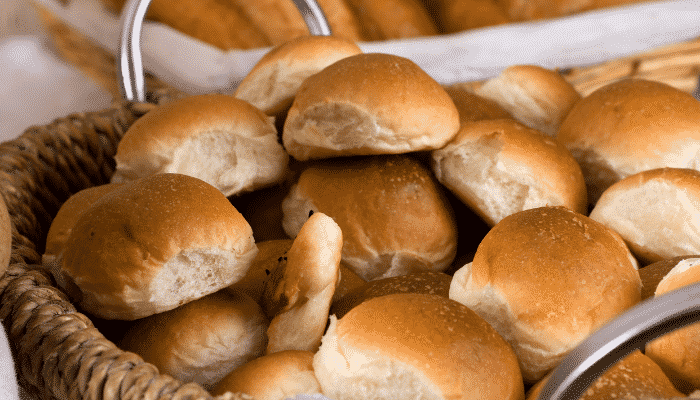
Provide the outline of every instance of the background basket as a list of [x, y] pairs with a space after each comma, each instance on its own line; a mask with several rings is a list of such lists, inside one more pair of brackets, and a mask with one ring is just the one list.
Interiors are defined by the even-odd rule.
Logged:
[[[5, 201], [13, 223], [11, 260], [9, 270], [0, 280], [0, 317], [7, 332], [16, 364], [19, 384], [31, 395], [38, 399], [55, 400], [116, 400], [137, 399], [208, 400], [214, 397], [196, 383], [183, 383], [159, 373], [156, 367], [143, 361], [138, 355], [120, 350], [95, 327], [97, 321], [79, 312], [40, 265], [47, 232], [53, 218], [64, 201], [79, 190], [109, 182], [115, 167], [114, 157], [119, 140], [132, 123], [155, 106], [180, 94], [162, 90], [150, 95], [147, 103], [120, 102], [109, 110], [71, 115], [44, 126], [32, 127], [15, 140], [0, 144], [0, 193]], [[214, 398], [219, 400], [244, 399], [248, 396], [228, 394]]]

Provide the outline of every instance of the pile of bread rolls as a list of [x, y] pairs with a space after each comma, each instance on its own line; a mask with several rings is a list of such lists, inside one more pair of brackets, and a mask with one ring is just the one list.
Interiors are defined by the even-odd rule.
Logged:
[[[587, 0], [583, 1], [561, 0], [555, 2], [540, 0], [317, 0], [326, 17], [334, 35], [353, 41], [375, 41], [447, 34], [513, 22], [531, 21], [561, 17], [587, 11], [651, 0]], [[294, 38], [308, 34], [308, 29], [292, 0], [179, 0], [174, 2], [166, 0], [153, 0], [146, 18], [163, 23], [185, 34], [221, 49], [248, 49], [279, 45]], [[107, 10], [119, 14], [127, 0], [98, 0]]]
[[[215, 394], [243, 391], [257, 399], [283, 399], [300, 394], [322, 394], [332, 399], [533, 399], [553, 368], [588, 335], [644, 299], [698, 280], [700, 216], [700, 103], [687, 94], [660, 83], [637, 80], [616, 81], [583, 98], [554, 71], [532, 66], [513, 66], [483, 85], [445, 88], [409, 60], [388, 54], [363, 54], [354, 43], [337, 37], [301, 37], [272, 48], [234, 93], [188, 96], [157, 106], [133, 124], [118, 145], [113, 183], [77, 192], [59, 210], [48, 233], [44, 264], [79, 309], [93, 317], [122, 325], [111, 339], [179, 380], [197, 382]], [[586, 392], [586, 399], [684, 396], [700, 388], [696, 326], [659, 339], [621, 361]]]

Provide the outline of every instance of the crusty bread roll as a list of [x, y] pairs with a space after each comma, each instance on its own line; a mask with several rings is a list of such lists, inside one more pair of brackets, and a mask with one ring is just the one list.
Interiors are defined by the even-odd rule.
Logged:
[[309, 216], [284, 258], [285, 263], [280, 263], [266, 282], [262, 300], [264, 311], [272, 318], [267, 333], [269, 339], [266, 352], [271, 353], [287, 350], [302, 350], [315, 352], [320, 344], [327, 322], [332, 299], [339, 279], [339, 267], [343, 242], [343, 233], [333, 219], [319, 212]]
[[242, 293], [219, 291], [188, 303], [169, 311], [157, 314], [138, 320], [129, 330], [119, 345], [123, 350], [137, 353], [146, 361], [156, 366], [160, 371], [184, 382], [195, 382], [210, 390], [230, 372], [251, 360], [263, 355], [267, 340], [265, 332], [268, 322], [259, 305]]
[[556, 71], [533, 65], [514, 65], [504, 69], [498, 76], [488, 80], [476, 90], [476, 94], [495, 101], [522, 123], [549, 136], [555, 136], [562, 122], [571, 109], [582, 98], [575, 88]]
[[336, 159], [318, 163], [304, 170], [282, 205], [284, 214], [283, 227], [290, 237], [295, 237], [311, 211], [324, 213], [334, 219], [342, 231], [344, 243], [342, 258], [344, 263], [365, 280], [401, 275], [414, 271], [441, 271], [448, 267], [456, 253], [457, 230], [450, 205], [442, 194], [442, 189], [429, 170], [409, 155], [394, 155]]
[[589, 203], [594, 205], [604, 190], [619, 180], [645, 170], [667, 167], [699, 169], [698, 156], [700, 152], [700, 103], [689, 94], [662, 83], [638, 79], [625, 79], [604, 86], [584, 98], [574, 106], [562, 123], [556, 138], [569, 149], [582, 168], [589, 192]]
[[119, 142], [115, 158], [117, 166], [111, 182], [126, 182], [158, 173], [180, 173], [197, 177], [216, 187], [227, 196], [271, 185], [283, 179], [288, 165], [288, 156], [278, 142], [277, 131], [271, 118], [247, 102], [223, 94], [208, 94], [188, 97], [159, 106], [137, 120], [127, 131]]
[[437, 295], [448, 298], [450, 285], [452, 278], [451, 276], [441, 272], [436, 272], [428, 271], [426, 272], [417, 272], [404, 275], [380, 279], [368, 282], [345, 295], [340, 299], [332, 303], [330, 314], [340, 319], [348, 312], [358, 305], [373, 298], [390, 294], [403, 293], [417, 293]]
[[[645, 354], [658, 364], [681, 391], [688, 393], [700, 389], [700, 324], [697, 323], [678, 329], [648, 343], [645, 348]], [[700, 257], [680, 260], [661, 281], [657, 286], [654, 296], [660, 296], [681, 287], [700, 282]]]
[[367, 0], [345, 0], [358, 18], [364, 36], [369, 40], [383, 40], [438, 35], [438, 29], [434, 21], [430, 16], [426, 8], [417, 0], [385, 0], [381, 1]]
[[214, 187], [196, 178], [179, 174], [159, 174], [127, 183], [101, 198], [81, 215], [66, 242], [56, 270], [52, 272], [58, 284], [84, 310], [101, 318], [133, 320], [169, 310], [232, 284], [244, 276], [257, 252], [250, 227], [228, 200]]
[[366, 301], [353, 309], [340, 320], [333, 317], [320, 349], [315, 355], [313, 365], [324, 395], [336, 400], [355, 399], [492, 399], [520, 399], [524, 397], [522, 379], [513, 350], [493, 328], [475, 313], [459, 303], [437, 295], [419, 294], [391, 294]]
[[497, 0], [438, 0], [439, 8], [436, 17], [439, 26], [444, 33], [454, 33], [472, 29], [498, 25], [508, 23], [509, 19]]
[[700, 255], [694, 255], [690, 256], [682, 256], [656, 262], [639, 269], [639, 272], [642, 284], [641, 300], [643, 301], [655, 296], [654, 295], [658, 285], [663, 279], [679, 262], [690, 259], [695, 259], [700, 258]]
[[393, 154], [440, 148], [455, 135], [459, 127], [459, 116], [453, 101], [439, 84], [412, 61], [395, 55], [375, 53], [350, 56], [338, 61], [305, 80], [301, 86], [287, 115], [282, 136], [285, 149], [295, 158], [302, 161], [312, 158], [326, 158], [340, 156], [381, 154]]
[[491, 324], [513, 347], [518, 357], [524, 379], [528, 382], [536, 382], [554, 367], [580, 342], [604, 324], [640, 301], [641, 284], [636, 262], [623, 241], [615, 232], [585, 216], [561, 207], [542, 207], [520, 212], [507, 217], [491, 229], [479, 246], [473, 261], [456, 272], [451, 283], [449, 296], [473, 310]]
[[679, 256], [700, 254], [700, 175], [700, 171], [688, 169], [660, 168], [641, 172], [622, 179], [605, 190], [589, 216], [619, 233], [639, 260], [647, 264]]
[[437, 179], [487, 222], [491, 227], [508, 215], [528, 209], [545, 206], [564, 206], [583, 215], [587, 212], [586, 186], [580, 166], [566, 148], [555, 140], [514, 120], [502, 119], [498, 120], [486, 120], [464, 123], [456, 137], [443, 148], [432, 152], [433, 170]]
[[287, 110], [291, 105], [297, 91], [305, 79], [337, 61], [343, 58], [362, 53], [359, 47], [353, 42], [331, 36], [304, 36], [284, 43], [272, 49], [264, 55], [240, 83], [234, 93], [234, 97], [247, 101], [269, 115], [275, 115]]
[[12, 236], [13, 224], [8, 211], [4, 198], [0, 196], [0, 278], [8, 268], [10, 263], [12, 243]]
[[302, 394], [321, 394], [321, 389], [313, 369], [313, 361], [314, 353], [308, 351], [288, 350], [262, 356], [249, 362], [233, 371], [223, 379], [219, 383], [211, 392], [214, 396], [222, 395], [228, 392], [248, 394], [256, 400], [284, 400]]
[[121, 187], [122, 183], [110, 183], [84, 189], [72, 195], [63, 203], [51, 223], [47, 236], [45, 249], [42, 258], [42, 262], [48, 269], [50, 264], [54, 262], [56, 258], [61, 252], [65, 243], [70, 235], [75, 224], [78, 220], [82, 213], [103, 196], [117, 188]]
[[[658, 365], [640, 351], [636, 350], [629, 355], [613, 365], [591, 384], [584, 394], [580, 398], [580, 400], [640, 399], [667, 399], [677, 397], [685, 397], [683, 393], [679, 392], [674, 386]], [[528, 391], [527, 400], [537, 400], [543, 388], [550, 376], [547, 376]]]
[[467, 122], [474, 121], [496, 119], [503, 119], [512, 118], [511, 114], [496, 102], [478, 95], [468, 90], [462, 85], [452, 85], [444, 87], [446, 91], [453, 101], [458, 111], [461, 125]]

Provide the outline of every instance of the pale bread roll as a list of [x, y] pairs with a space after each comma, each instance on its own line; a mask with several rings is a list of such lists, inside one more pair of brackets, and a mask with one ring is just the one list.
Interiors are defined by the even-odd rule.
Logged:
[[563, 120], [576, 103], [580, 100], [581, 96], [571, 84], [567, 81], [556, 71], [533, 65], [514, 65], [504, 69], [498, 76], [488, 80], [476, 90], [476, 94], [495, 101], [522, 123], [551, 137], [555, 136]]
[[449, 296], [473, 310], [487, 321], [513, 346], [526, 382], [536, 382], [552, 369], [579, 343], [600, 327], [640, 301], [641, 283], [636, 262], [623, 241], [614, 231], [587, 217], [562, 207], [543, 207], [524, 211], [508, 216], [491, 229], [479, 246], [473, 261], [456, 272], [451, 283]]
[[659, 261], [643, 267], [639, 269], [639, 272], [642, 283], [642, 288], [641, 297], [642, 301], [646, 300], [654, 296], [656, 290], [658, 285], [669, 272], [681, 261], [688, 259], [693, 259], [700, 258], [700, 255], [695, 255], [691, 256], [687, 256], [675, 257], [670, 259]]
[[102, 318], [133, 320], [172, 309], [230, 285], [244, 276], [257, 252], [250, 227], [240, 214], [216, 188], [196, 178], [179, 174], [159, 174], [128, 183], [103, 196], [81, 215], [66, 242], [56, 269], [52, 272], [59, 286], [85, 311]]
[[569, 149], [582, 168], [589, 192], [589, 203], [595, 205], [605, 189], [623, 178], [645, 170], [667, 167], [678, 168], [700, 169], [700, 102], [689, 94], [662, 83], [637, 79], [624, 79], [604, 86], [577, 102], [562, 123], [556, 138]]
[[645, 264], [680, 256], [700, 254], [700, 177], [700, 171], [688, 169], [664, 168], [640, 172], [617, 182], [604, 191], [591, 213], [590, 217], [616, 231], [626, 242], [637, 258]]
[[146, 361], [156, 366], [160, 372], [171, 376], [183, 382], [195, 382], [210, 390], [223, 378], [238, 367], [264, 354], [267, 338], [265, 332], [268, 322], [259, 305], [243, 293], [219, 291], [188, 303], [172, 310], [157, 314], [138, 320], [129, 330], [119, 345], [123, 350], [137, 353]]
[[288, 156], [278, 142], [277, 131], [271, 118], [247, 102], [223, 94], [207, 94], [187, 97], [161, 105], [137, 120], [127, 131], [119, 142], [115, 157], [116, 169], [111, 182], [125, 182], [159, 173], [180, 173], [196, 177], [216, 187], [226, 196], [248, 191], [275, 184], [284, 178], [288, 163]]
[[301, 86], [287, 115], [282, 136], [284, 147], [291, 156], [300, 161], [341, 156], [403, 153], [440, 148], [455, 135], [459, 127], [459, 116], [453, 101], [437, 82], [412, 61], [395, 55], [373, 53], [350, 56], [338, 61], [305, 80]]
[[564, 206], [583, 215], [587, 212], [586, 186], [580, 166], [566, 148], [555, 140], [514, 120], [486, 120], [464, 123], [456, 137], [443, 148], [432, 152], [433, 170], [437, 179], [465, 203], [491, 227], [507, 216], [520, 211], [545, 206]]
[[444, 271], [456, 255], [457, 230], [450, 205], [443, 195], [443, 190], [427, 168], [410, 156], [405, 155], [337, 159], [315, 164], [302, 172], [298, 181], [282, 204], [284, 214], [283, 227], [290, 237], [295, 237], [311, 211], [324, 213], [334, 219], [342, 231], [344, 243], [342, 257], [343, 263], [366, 281], [420, 271]]
[[308, 351], [288, 350], [262, 356], [243, 365], [227, 375], [211, 392], [214, 396], [222, 395], [227, 392], [240, 393], [245, 393], [257, 400], [285, 400], [301, 394], [321, 394], [321, 389], [313, 369], [313, 361], [314, 353]]
[[271, 274], [266, 283], [263, 298], [263, 306], [268, 315], [273, 315], [267, 332], [269, 340], [266, 350], [267, 354], [287, 350], [302, 350], [315, 352], [318, 348], [327, 323], [331, 303], [339, 278], [339, 267], [343, 242], [343, 235], [338, 225], [329, 217], [321, 213], [313, 213], [304, 224], [285, 257], [285, 263], [281, 263]]
[[[613, 365], [591, 384], [579, 400], [640, 399], [667, 399], [677, 397], [685, 397], [683, 393], [679, 392], [657, 364], [638, 350], [634, 350], [632, 353]], [[537, 400], [543, 388], [550, 376], [549, 375], [528, 390], [527, 400]]]
[[419, 294], [392, 294], [371, 299], [354, 308], [340, 320], [333, 317], [320, 349], [315, 355], [313, 365], [324, 395], [335, 400], [358, 399], [382, 399], [386, 400], [423, 399], [439, 400], [454, 399], [524, 399], [523, 382], [513, 350], [493, 328], [475, 313], [459, 303], [437, 295]]
[[[696, 323], [666, 334], [655, 340], [648, 342], [645, 348], [645, 354], [658, 364], [681, 391], [688, 393], [700, 389], [700, 324]], [[688, 285], [700, 282], [700, 258], [695, 257], [679, 261], [659, 283], [655, 292], [655, 296], [659, 296]]]
[[303, 36], [277, 46], [265, 54], [239, 84], [234, 93], [235, 97], [248, 102], [269, 115], [276, 115], [288, 109], [291, 105], [297, 91], [305, 79], [337, 61], [346, 57], [362, 53], [360, 49], [354, 42], [331, 36]]

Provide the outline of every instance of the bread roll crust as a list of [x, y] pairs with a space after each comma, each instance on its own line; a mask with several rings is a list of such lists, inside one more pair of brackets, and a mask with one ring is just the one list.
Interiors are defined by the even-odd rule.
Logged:
[[242, 216], [216, 188], [196, 178], [178, 174], [160, 174], [128, 183], [101, 198], [85, 211], [75, 225], [60, 257], [59, 270], [52, 272], [58, 283], [87, 312], [106, 319], [137, 319], [168, 310], [232, 284], [244, 276], [257, 252], [250, 227]]
[[700, 169], [700, 103], [689, 94], [662, 83], [638, 79], [625, 79], [604, 86], [577, 102], [562, 123], [556, 138], [568, 148], [581, 166], [589, 189], [589, 202], [594, 205], [605, 190], [614, 183], [626, 177], [645, 170], [668, 167], [679, 168]]
[[472, 262], [456, 272], [451, 283], [450, 298], [468, 306], [489, 322], [513, 347], [518, 356], [525, 381], [532, 382], [539, 380], [579, 343], [602, 325], [640, 301], [641, 284], [636, 262], [623, 241], [615, 232], [583, 215], [571, 211], [563, 207], [542, 207], [517, 213], [505, 218], [492, 228], [480, 244]]
[[282, 204], [284, 215], [283, 226], [290, 237], [296, 236], [310, 211], [319, 211], [333, 218], [343, 233], [343, 262], [365, 280], [400, 275], [415, 271], [441, 271], [448, 267], [456, 253], [456, 242], [457, 232], [451, 208], [429, 170], [409, 155], [365, 157], [318, 162], [302, 172], [298, 181]]
[[454, 136], [459, 128], [459, 116], [453, 101], [439, 84], [412, 61], [398, 56], [386, 54], [359, 54], [338, 61], [307, 79], [301, 86], [287, 115], [283, 133], [284, 147], [291, 156], [300, 161], [317, 158], [357, 155], [394, 154], [433, 149], [441, 147]]

